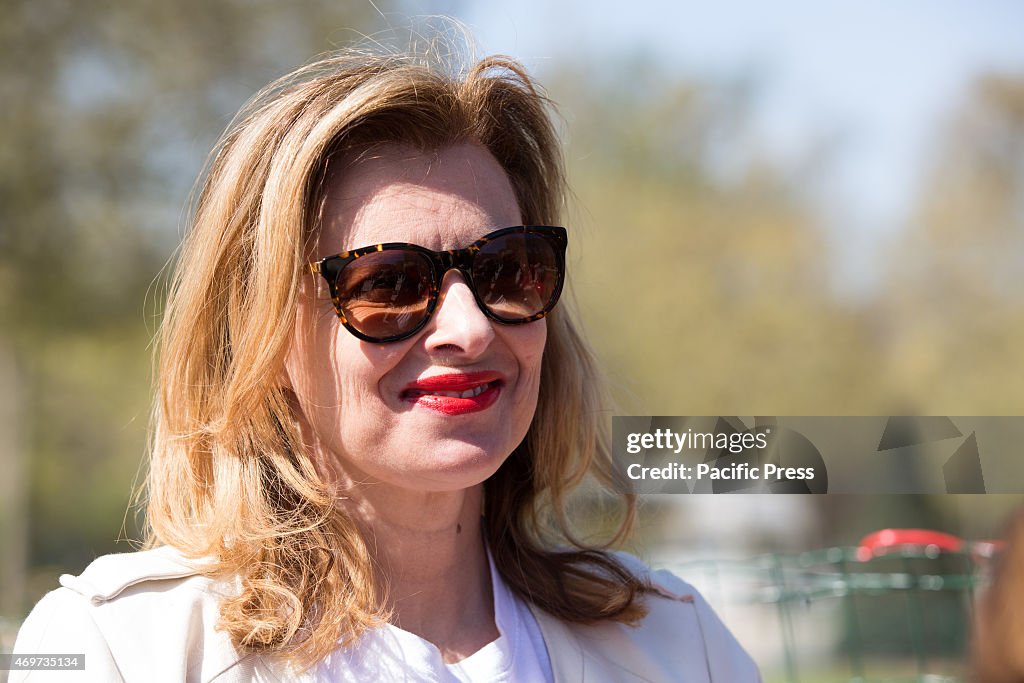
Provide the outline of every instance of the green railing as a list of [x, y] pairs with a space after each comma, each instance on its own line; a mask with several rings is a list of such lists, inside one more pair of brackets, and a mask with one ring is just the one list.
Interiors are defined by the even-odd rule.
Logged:
[[[857, 547], [837, 547], [802, 553], [765, 555], [746, 560], [702, 560], [673, 565], [672, 569], [689, 578], [727, 596], [731, 602], [777, 606], [778, 632], [783, 646], [782, 669], [774, 679], [795, 683], [913, 681], [932, 683], [966, 680], [966, 650], [976, 591], [986, 582], [988, 562], [1000, 547], [997, 542], [968, 542], [942, 533], [917, 529], [886, 529], [865, 537]], [[824, 671], [805, 664], [802, 647], [794, 628], [794, 620], [825, 605], [831, 605], [840, 636], [833, 646], [833, 664]]]

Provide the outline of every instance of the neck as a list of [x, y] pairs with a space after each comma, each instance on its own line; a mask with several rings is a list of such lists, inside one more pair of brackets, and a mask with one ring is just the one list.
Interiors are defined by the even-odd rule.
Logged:
[[459, 661], [499, 636], [494, 620], [493, 599], [489, 567], [481, 533], [482, 485], [453, 492], [425, 492], [400, 489], [378, 481], [368, 485], [350, 483], [341, 502], [363, 531], [391, 612], [394, 625], [428, 640], [439, 648], [446, 661]]

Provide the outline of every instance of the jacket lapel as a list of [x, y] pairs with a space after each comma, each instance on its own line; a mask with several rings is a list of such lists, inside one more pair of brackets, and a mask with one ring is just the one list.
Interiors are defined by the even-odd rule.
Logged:
[[541, 630], [550, 660], [555, 683], [607, 683], [620, 683], [621, 678], [612, 678], [607, 666], [602, 666], [597, 662], [588, 658], [583, 644], [569, 626], [531, 603], [527, 603]]
[[565, 624], [537, 607], [532, 603], [527, 603], [537, 622], [545, 642], [553, 673], [554, 683], [583, 683], [583, 650], [578, 640]]

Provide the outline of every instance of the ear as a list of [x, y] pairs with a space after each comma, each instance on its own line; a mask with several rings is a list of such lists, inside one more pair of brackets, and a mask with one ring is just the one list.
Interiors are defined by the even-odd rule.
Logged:
[[281, 388], [290, 393], [294, 393], [294, 388], [289, 371], [288, 372], [287, 364], [283, 364], [278, 374], [277, 385]]
[[[276, 385], [291, 394], [294, 394], [295, 386], [294, 380], [296, 364], [295, 363], [295, 351], [296, 344], [295, 335], [299, 327], [299, 320], [303, 304], [301, 300], [302, 294], [300, 288], [300, 300], [299, 305], [294, 314], [294, 320], [289, 334], [289, 338], [276, 379]], [[300, 282], [300, 287], [305, 286]]]
[[291, 394], [294, 394], [294, 384], [292, 378], [292, 374], [290, 369], [292, 357], [292, 345], [289, 345], [289, 349], [286, 352], [277, 375], [276, 385]]

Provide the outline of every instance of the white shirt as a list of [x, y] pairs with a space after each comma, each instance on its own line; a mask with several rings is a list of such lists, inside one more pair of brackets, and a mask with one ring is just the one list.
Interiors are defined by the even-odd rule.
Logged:
[[522, 681], [541, 683], [553, 683], [552, 667], [540, 628], [530, 609], [514, 595], [501, 578], [488, 552], [494, 607], [495, 622], [500, 634], [499, 638], [459, 662], [446, 665], [438, 648], [423, 638], [390, 624], [369, 632], [352, 648], [337, 650], [321, 662], [317, 670], [317, 677], [322, 680], [342, 682], [383, 681], [426, 683], [510, 683]]

